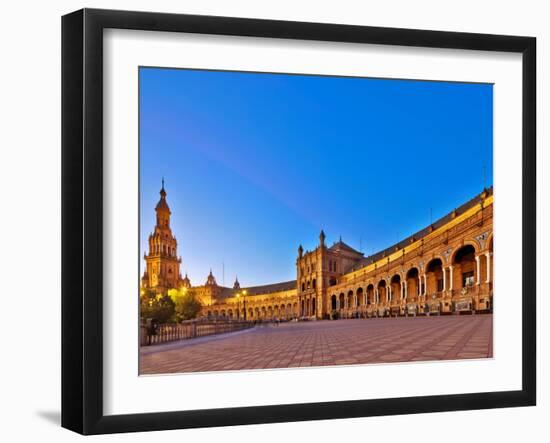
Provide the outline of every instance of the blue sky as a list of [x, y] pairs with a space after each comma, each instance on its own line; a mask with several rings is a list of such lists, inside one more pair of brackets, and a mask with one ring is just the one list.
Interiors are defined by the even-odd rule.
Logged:
[[222, 266], [225, 270], [225, 285], [232, 285], [236, 274], [244, 286], [294, 279], [298, 244], [309, 250], [316, 246], [321, 227], [331, 245], [341, 234], [343, 241], [369, 255], [430, 224], [430, 209], [435, 220], [482, 191], [484, 170], [488, 187], [493, 183], [493, 85], [418, 81], [148, 68], [140, 68], [140, 157], [141, 251], [146, 250], [147, 238], [155, 223], [154, 209], [163, 176], [172, 214], [172, 229], [178, 240], [178, 252], [182, 257], [182, 275], [187, 271], [193, 285], [203, 284], [211, 267], [220, 285], [223, 281]]

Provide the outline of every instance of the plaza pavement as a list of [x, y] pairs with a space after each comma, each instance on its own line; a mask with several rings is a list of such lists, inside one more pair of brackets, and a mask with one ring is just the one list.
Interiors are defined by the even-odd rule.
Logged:
[[414, 361], [427, 360], [472, 359], [492, 357], [492, 315], [454, 316], [437, 317], [360, 319], [282, 323], [278, 326], [270, 324], [239, 332], [168, 344], [141, 348], [140, 374], [154, 374], [188, 372], [225, 371], [253, 369], [282, 368]]

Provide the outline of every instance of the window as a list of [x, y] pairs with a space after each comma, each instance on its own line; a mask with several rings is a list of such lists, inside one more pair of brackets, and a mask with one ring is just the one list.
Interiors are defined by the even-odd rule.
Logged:
[[472, 271], [468, 272], [466, 272], [462, 274], [462, 283], [463, 287], [467, 287], [475, 285], [474, 284], [474, 272]]

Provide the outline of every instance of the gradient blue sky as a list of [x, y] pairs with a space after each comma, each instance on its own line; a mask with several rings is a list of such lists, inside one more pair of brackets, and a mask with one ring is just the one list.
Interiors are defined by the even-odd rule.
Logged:
[[341, 234], [343, 241], [369, 255], [430, 224], [430, 207], [435, 221], [482, 190], [484, 167], [488, 186], [492, 184], [493, 108], [493, 85], [397, 80], [144, 68], [140, 68], [140, 156], [141, 252], [147, 250], [147, 238], [155, 223], [154, 209], [163, 176], [172, 213], [172, 229], [178, 240], [178, 252], [182, 257], [182, 275], [187, 271], [193, 285], [203, 284], [211, 267], [219, 283], [223, 284], [222, 267], [225, 263], [225, 285], [231, 286], [237, 274], [242, 285], [247, 286], [294, 279], [298, 244], [309, 250], [315, 247], [322, 227], [331, 245]]

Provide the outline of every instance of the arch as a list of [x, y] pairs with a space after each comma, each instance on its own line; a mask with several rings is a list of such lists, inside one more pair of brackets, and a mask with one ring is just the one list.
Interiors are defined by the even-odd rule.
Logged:
[[442, 292], [444, 287], [444, 273], [443, 260], [439, 257], [433, 257], [428, 263], [426, 267], [426, 282], [427, 286], [426, 290], [426, 294], [431, 295], [438, 294]]
[[315, 290], [316, 290], [316, 279], [314, 279], [316, 278], [312, 279], [312, 289]]
[[405, 280], [406, 284], [406, 301], [409, 302], [416, 301], [420, 290], [418, 278], [419, 278], [419, 271], [418, 267], [414, 266], [407, 271]]
[[314, 297], [312, 297], [311, 302], [311, 310], [310, 315], [316, 315], [316, 298]]
[[401, 275], [399, 274], [395, 274], [391, 277], [390, 282], [390, 284], [392, 296], [392, 302], [398, 302], [401, 298]]
[[452, 287], [458, 289], [473, 286], [478, 279], [478, 268], [475, 257], [477, 251], [474, 245], [469, 242], [456, 250], [452, 257], [453, 275]]
[[359, 287], [356, 291], [357, 302], [359, 306], [363, 306], [366, 305], [365, 297], [364, 296], [364, 292], [362, 287]]
[[345, 295], [344, 293], [340, 293], [339, 298], [339, 308], [340, 310], [344, 309], [345, 305]]
[[337, 297], [334, 293], [331, 297], [331, 310], [337, 310]]
[[367, 305], [371, 305], [375, 304], [375, 299], [374, 286], [372, 283], [368, 285], [366, 291], [367, 301]]
[[349, 290], [346, 297], [347, 301], [347, 308], [350, 309], [354, 307], [354, 294], [353, 290]]
[[381, 303], [385, 303], [388, 301], [387, 292], [387, 284], [385, 279], [381, 279], [377, 284], [378, 296], [378, 302]]

